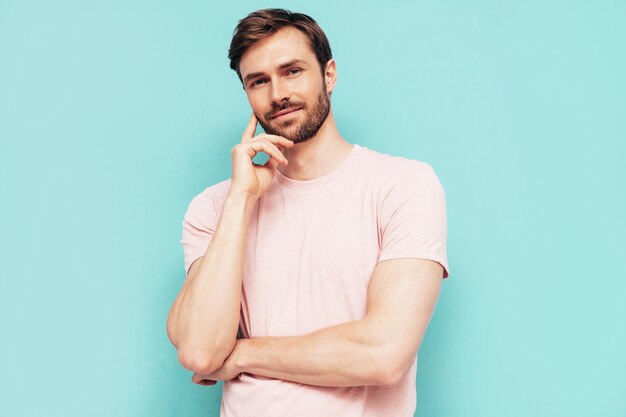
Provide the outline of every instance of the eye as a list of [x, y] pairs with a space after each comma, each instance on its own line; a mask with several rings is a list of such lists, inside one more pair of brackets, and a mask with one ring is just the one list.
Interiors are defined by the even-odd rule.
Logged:
[[249, 85], [252, 87], [256, 86], [265, 81], [264, 79], [259, 79], [254, 81]]
[[288, 72], [289, 75], [294, 75], [302, 71], [300, 70], [302, 69], [296, 68], [291, 68]]

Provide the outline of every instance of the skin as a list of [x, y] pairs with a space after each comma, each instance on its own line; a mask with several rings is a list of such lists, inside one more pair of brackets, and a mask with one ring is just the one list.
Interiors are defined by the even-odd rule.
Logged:
[[[219, 380], [230, 380], [244, 372], [269, 377], [322, 386], [392, 385], [398, 382], [409, 369], [415, 359], [437, 301], [441, 286], [443, 267], [432, 259], [388, 259], [377, 264], [370, 281], [367, 298], [367, 314], [363, 319], [325, 328], [305, 335], [290, 337], [257, 337], [236, 340], [229, 355], [216, 365], [214, 361], [195, 361], [211, 365], [195, 367], [192, 382], [202, 385], [213, 385]], [[300, 180], [313, 179], [330, 172], [344, 160], [352, 146], [338, 133], [329, 99], [337, 80], [336, 64], [332, 59], [327, 62], [323, 72], [304, 36], [295, 28], [283, 28], [271, 36], [256, 43], [245, 52], [240, 62], [240, 69], [252, 115], [239, 143], [231, 151], [233, 174], [230, 193], [254, 201], [265, 193], [277, 168], [288, 177]], [[303, 107], [300, 111], [280, 119], [272, 119], [273, 115], [283, 108]], [[252, 163], [252, 158], [261, 150], [271, 157], [263, 166]], [[189, 276], [193, 276], [200, 264], [200, 258], [190, 267]], [[254, 136], [258, 122], [267, 133]], [[314, 130], [320, 121], [319, 130], [308, 136], [302, 132]], [[295, 60], [300, 62], [286, 67], [281, 65]], [[322, 118], [327, 104], [327, 116]], [[246, 78], [249, 74], [257, 74], [250, 79]], [[170, 338], [174, 341], [174, 330]]]
[[[303, 34], [296, 29], [288, 27], [280, 30], [273, 35], [257, 42], [244, 53], [240, 62], [240, 72], [245, 81], [244, 88], [253, 114], [263, 127], [269, 126], [274, 133], [291, 140], [300, 126], [308, 119], [321, 94], [326, 94], [328, 101], [337, 81], [336, 62], [331, 59], [325, 66], [323, 79], [321, 69], [314, 53], [310, 48]], [[281, 173], [292, 179], [305, 180], [319, 177], [331, 171], [341, 163], [353, 147], [340, 134], [335, 123], [331, 103], [327, 117], [317, 133], [308, 140], [297, 143], [291, 148], [282, 150], [289, 163], [285, 166], [277, 166]], [[286, 103], [296, 106], [305, 105], [307, 109], [288, 116], [289, 120], [272, 120], [269, 116]], [[298, 59], [304, 62], [285, 68], [279, 68], [282, 64]], [[261, 73], [265, 75], [246, 80], [247, 74]]]
[[412, 365], [436, 305], [441, 286], [443, 269], [441, 265], [431, 260], [407, 258], [381, 261], [377, 264], [370, 281], [367, 300], [368, 310], [364, 319], [325, 328], [305, 335], [292, 337], [259, 337], [247, 339], [239, 339], [230, 355], [219, 369], [207, 374], [195, 373], [192, 377], [193, 382], [204, 385], [213, 385], [216, 381], [233, 379], [243, 372], [266, 377], [282, 379], [311, 385], [340, 387], [370, 385], [392, 385], [397, 383]]

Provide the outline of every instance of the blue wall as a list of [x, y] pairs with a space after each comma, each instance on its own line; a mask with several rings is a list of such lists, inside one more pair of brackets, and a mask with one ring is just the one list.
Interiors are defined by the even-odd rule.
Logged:
[[191, 383], [191, 373], [181, 368], [164, 330], [167, 313], [184, 279], [181, 233], [181, 219], [190, 200], [207, 186], [230, 177], [230, 148], [238, 141], [249, 117], [249, 107], [236, 75], [228, 68], [227, 50], [236, 21], [259, 7], [285, 7], [312, 15], [327, 32], [339, 68], [332, 108], [345, 139], [379, 151], [426, 161], [433, 166], [447, 191], [450, 279], [445, 281], [439, 302], [419, 354], [417, 415], [437, 417], [626, 416], [626, 243], [626, 78], [626, 4], [618, 1], [500, 1], [294, 2], [217, 2], [131, 1], [89, 2], [0, 1], [0, 332], [0, 416], [218, 416], [222, 385], [203, 387]]

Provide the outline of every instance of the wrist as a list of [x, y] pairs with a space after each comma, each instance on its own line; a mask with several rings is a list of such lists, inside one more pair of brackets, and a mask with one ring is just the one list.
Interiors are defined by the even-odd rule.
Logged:
[[242, 208], [246, 214], [250, 215], [256, 205], [258, 199], [250, 194], [245, 192], [240, 191], [230, 190], [228, 193], [223, 206], [223, 210], [231, 210], [240, 211]]
[[247, 192], [235, 189], [231, 187], [227, 195], [226, 201], [251, 203], [254, 204], [259, 199], [254, 195]]
[[233, 365], [237, 368], [239, 373], [247, 372], [249, 364], [248, 365], [249, 339], [238, 339], [232, 354], [233, 354]]

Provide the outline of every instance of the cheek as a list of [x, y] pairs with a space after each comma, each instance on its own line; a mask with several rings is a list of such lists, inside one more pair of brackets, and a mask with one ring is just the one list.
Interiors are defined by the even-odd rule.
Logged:
[[248, 103], [249, 103], [250, 105], [254, 110], [257, 106], [258, 108], [258, 98], [253, 94], [248, 93], [247, 96]]
[[254, 113], [258, 115], [263, 115], [267, 111], [264, 107], [263, 101], [262, 101], [258, 95], [250, 94], [247, 95], [248, 102], [250, 106]]
[[306, 97], [307, 101], [312, 100], [317, 100], [317, 97], [321, 91], [322, 91], [323, 87], [322, 83], [317, 80], [306, 80], [308, 81], [302, 84], [300, 90], [305, 97]]
[[259, 120], [263, 123], [269, 123], [265, 118], [266, 114], [271, 110], [271, 104], [268, 104], [267, 99], [264, 99], [261, 94], [248, 94], [247, 99], [252, 111]]

